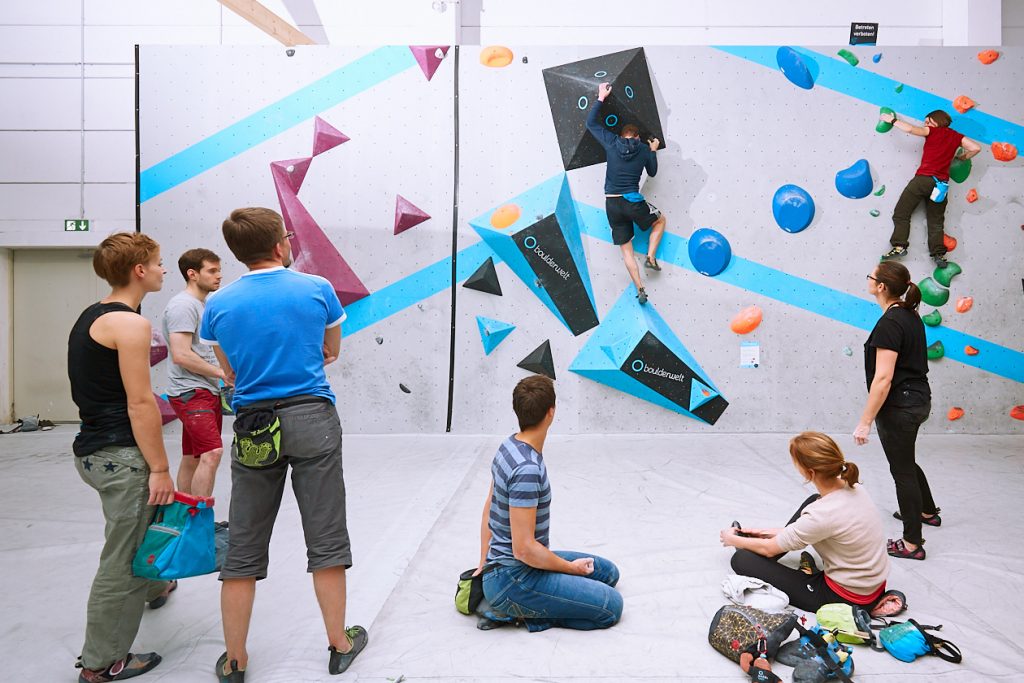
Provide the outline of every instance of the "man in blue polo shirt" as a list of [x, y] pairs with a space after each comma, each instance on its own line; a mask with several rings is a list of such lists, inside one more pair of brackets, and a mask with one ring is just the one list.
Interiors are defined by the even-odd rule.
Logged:
[[279, 439], [274, 454], [253, 460], [235, 441], [232, 448], [232, 493], [229, 517], [231, 533], [229, 551], [221, 571], [222, 591], [221, 602], [226, 651], [217, 662], [217, 677], [224, 683], [242, 683], [248, 659], [246, 642], [257, 580], [267, 577], [269, 543], [289, 469], [306, 539], [308, 566], [326, 627], [330, 654], [328, 668], [331, 675], [343, 672], [367, 643], [367, 632], [362, 626], [344, 628], [346, 591], [345, 571], [352, 563], [345, 511], [345, 490], [342, 467], [342, 433], [334, 397], [323, 367], [338, 357], [344, 312], [330, 283], [322, 277], [286, 270], [291, 263], [290, 237], [279, 214], [265, 207], [234, 210], [223, 226], [223, 235], [230, 250], [250, 271], [208, 298], [200, 329], [201, 342], [212, 345], [223, 371], [235, 380], [236, 431], [252, 417], [271, 409], [279, 423]]
[[649, 203], [639, 191], [639, 181], [645, 169], [651, 178], [657, 174], [658, 167], [656, 153], [661, 141], [652, 137], [645, 143], [641, 141], [639, 128], [633, 123], [623, 124], [619, 136], [610, 131], [600, 119], [603, 103], [612, 91], [609, 83], [601, 83], [598, 96], [588, 115], [586, 128], [605, 149], [607, 160], [604, 190], [606, 198], [606, 210], [614, 244], [619, 246], [629, 275], [636, 288], [639, 304], [645, 304], [648, 298], [635, 260], [632, 242], [634, 235], [634, 224], [644, 231], [651, 229], [645, 267], [655, 271], [662, 270], [655, 257], [666, 226], [666, 218], [658, 208]]

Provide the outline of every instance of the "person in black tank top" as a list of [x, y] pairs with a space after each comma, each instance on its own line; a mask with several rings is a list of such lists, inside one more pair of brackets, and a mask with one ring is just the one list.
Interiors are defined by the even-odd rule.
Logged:
[[922, 522], [935, 526], [942, 524], [926, 476], [916, 461], [916, 437], [920, 426], [930, 415], [931, 395], [928, 379], [927, 342], [924, 326], [917, 311], [922, 296], [903, 264], [888, 261], [880, 263], [868, 277], [868, 289], [884, 312], [865, 343], [865, 368], [868, 397], [861, 419], [854, 432], [855, 443], [866, 444], [873, 421], [895, 482], [899, 510], [894, 516], [904, 521], [903, 538], [888, 541], [888, 552], [892, 557], [924, 560], [926, 555], [923, 547]]
[[171, 503], [175, 494], [163, 441], [161, 417], [151, 388], [149, 371], [150, 323], [137, 312], [146, 293], [160, 290], [164, 276], [158, 244], [141, 233], [117, 233], [102, 241], [93, 257], [94, 270], [113, 287], [109, 296], [87, 308], [72, 327], [68, 344], [68, 372], [73, 399], [78, 407], [82, 426], [73, 443], [75, 466], [81, 478], [99, 494], [105, 519], [105, 542], [88, 601], [86, 632], [80, 662], [80, 683], [101, 683], [143, 674], [162, 660], [157, 653], [130, 654], [147, 601], [152, 607], [161, 606], [175, 586], [174, 582], [154, 582], [132, 576], [131, 563], [153, 515], [155, 505]]

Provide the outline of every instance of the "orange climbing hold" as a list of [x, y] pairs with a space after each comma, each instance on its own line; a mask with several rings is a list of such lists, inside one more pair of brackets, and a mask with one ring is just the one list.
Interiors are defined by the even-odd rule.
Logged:
[[513, 59], [513, 53], [509, 48], [502, 46], [489, 46], [482, 49], [479, 58], [481, 64], [488, 67], [497, 68], [504, 67], [510, 64]]
[[965, 313], [971, 309], [973, 305], [973, 298], [969, 296], [961, 297], [957, 300], [955, 307], [956, 312], [961, 313]]
[[965, 414], [963, 409], [959, 407], [951, 407], [947, 414], [947, 419], [950, 421], [954, 421], [960, 419]]
[[977, 57], [983, 64], [988, 65], [992, 63], [998, 59], [1000, 55], [999, 51], [993, 50], [986, 50], [978, 53]]
[[1008, 162], [1012, 161], [1017, 158], [1018, 151], [1015, 145], [1008, 143], [994, 142], [991, 146], [993, 156], [997, 161]]
[[490, 224], [497, 229], [503, 229], [507, 228], [516, 222], [519, 218], [521, 214], [520, 208], [515, 204], [506, 204], [495, 210], [490, 219]]
[[758, 327], [762, 320], [763, 315], [761, 309], [755, 305], [743, 309], [735, 316], [730, 325], [731, 330], [737, 334], [748, 334]]
[[976, 189], [972, 188], [968, 192], [966, 196], [966, 201], [969, 203], [973, 203], [977, 201], [979, 197], [978, 193]]
[[958, 243], [955, 237], [944, 233], [943, 238], [943, 243], [947, 253], [951, 252], [956, 249]]
[[964, 351], [966, 355], [970, 356], [974, 356], [980, 353], [979, 349], [969, 345], [966, 345]]
[[970, 98], [964, 95], [956, 97], [953, 101], [953, 107], [961, 114], [965, 113], [970, 109], [974, 107], [976, 103]]
[[1024, 405], [1018, 405], [1011, 408], [1010, 413], [1010, 417], [1019, 420], [1024, 420]]

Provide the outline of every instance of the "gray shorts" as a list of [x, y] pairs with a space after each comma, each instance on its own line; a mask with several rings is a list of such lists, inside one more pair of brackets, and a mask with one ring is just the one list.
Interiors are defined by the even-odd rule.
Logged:
[[[352, 563], [349, 537], [347, 529], [342, 458], [342, 430], [335, 405], [326, 401], [277, 408], [281, 429], [281, 460], [268, 468], [254, 469], [242, 465], [234, 459], [235, 448], [233, 443], [231, 464], [232, 490], [229, 517], [229, 543], [227, 556], [219, 578], [266, 578], [268, 569], [270, 538], [281, 501], [289, 467], [293, 491], [299, 508], [307, 550], [307, 572], [338, 566], [350, 567]], [[293, 397], [279, 402], [286, 403], [307, 397]], [[253, 405], [272, 405], [274, 400]]]

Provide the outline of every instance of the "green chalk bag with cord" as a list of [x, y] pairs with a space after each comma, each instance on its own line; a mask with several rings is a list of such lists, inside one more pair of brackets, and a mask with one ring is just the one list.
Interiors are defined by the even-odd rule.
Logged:
[[483, 572], [476, 576], [472, 575], [478, 570], [474, 567], [461, 573], [457, 585], [455, 600], [456, 609], [461, 613], [467, 615], [473, 614], [484, 596], [482, 580], [483, 580]]
[[233, 458], [243, 466], [251, 468], [264, 468], [274, 465], [280, 460], [281, 432], [280, 421], [274, 409], [269, 408], [240, 409], [233, 425], [234, 439], [232, 444]]
[[818, 624], [823, 630], [836, 632], [836, 637], [839, 642], [847, 644], [874, 644], [875, 637], [871, 627], [871, 616], [864, 608], [845, 603], [831, 603], [822, 606], [817, 611], [815, 616]]

